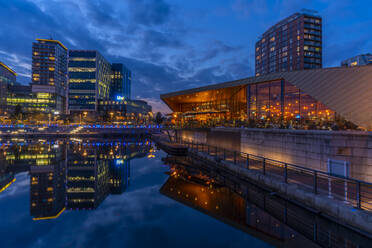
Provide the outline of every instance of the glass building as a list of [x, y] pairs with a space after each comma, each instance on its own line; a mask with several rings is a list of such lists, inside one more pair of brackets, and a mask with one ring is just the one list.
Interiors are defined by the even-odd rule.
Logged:
[[0, 62], [0, 114], [4, 114], [6, 111], [7, 106], [5, 105], [7, 104], [6, 99], [7, 101], [8, 87], [9, 85], [13, 85], [16, 81], [16, 76], [17, 74], [10, 68], [6, 65], [4, 63]]
[[131, 75], [131, 71], [122, 64], [120, 63], [113, 63], [111, 67], [112, 71], [112, 79], [110, 91], [110, 96], [111, 100], [117, 100], [130, 99], [131, 97], [131, 82], [132, 80]]
[[147, 123], [150, 119], [150, 116], [153, 108], [144, 101], [140, 100], [126, 100], [99, 100], [98, 113], [101, 116], [106, 116], [112, 120], [121, 121], [131, 122], [133, 124]]
[[349, 67], [353, 66], [357, 66], [370, 65], [372, 64], [372, 54], [363, 54], [345, 60], [341, 62], [341, 66]]
[[322, 67], [322, 18], [313, 11], [307, 11], [303, 13], [297, 13], [279, 22], [267, 30], [256, 43], [255, 48], [255, 75], [258, 76], [275, 72], [299, 70], [307, 69], [320, 68]]
[[14, 112], [17, 105], [21, 106], [22, 112], [27, 113], [35, 113], [46, 112], [49, 108], [49, 107], [55, 103], [55, 99], [51, 98], [49, 93], [45, 93], [39, 92], [33, 93], [31, 86], [22, 85], [16, 83], [16, 84], [8, 86], [7, 107], [7, 112]]
[[372, 130], [372, 81], [372, 67], [367, 66], [363, 67], [353, 67], [347, 68], [343, 67], [268, 74], [270, 75], [255, 77], [166, 94], [161, 95], [161, 99], [166, 103], [173, 112], [173, 121], [178, 125], [209, 126], [236, 125], [250, 123], [255, 127], [289, 127], [317, 129], [321, 127], [328, 127], [340, 123], [354, 126], [367, 130]]
[[85, 111], [98, 111], [98, 100], [103, 99], [108, 99], [110, 95], [111, 76], [112, 74], [110, 63], [97, 51], [87, 50], [69, 50], [68, 77], [69, 75], [68, 108], [71, 113]]
[[57, 112], [62, 114], [66, 112], [67, 75], [67, 49], [60, 41], [44, 39], [35, 39], [39, 42], [34, 42], [32, 48], [32, 92], [36, 94], [41, 94], [42, 98], [51, 100], [48, 104], [44, 112], [51, 113]]

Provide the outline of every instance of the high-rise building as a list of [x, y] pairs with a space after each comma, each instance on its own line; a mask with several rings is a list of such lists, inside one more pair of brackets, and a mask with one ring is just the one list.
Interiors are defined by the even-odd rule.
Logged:
[[0, 114], [3, 114], [6, 110], [6, 103], [8, 91], [8, 87], [9, 85], [13, 85], [16, 81], [16, 76], [17, 74], [10, 68], [6, 65], [4, 63], [0, 62]]
[[112, 80], [110, 92], [110, 96], [111, 100], [131, 99], [131, 71], [122, 64], [120, 63], [113, 63], [111, 68], [112, 70]]
[[353, 57], [345, 60], [341, 62], [341, 66], [349, 67], [356, 66], [367, 65], [372, 64], [372, 54], [371, 54], [367, 53], [369, 54], [364, 54]]
[[67, 49], [60, 41], [44, 39], [35, 39], [39, 42], [33, 42], [32, 53], [32, 92], [36, 94], [37, 98], [50, 100], [44, 112], [51, 113], [57, 112], [61, 113], [65, 113], [66, 107], [67, 79]]
[[93, 111], [97, 111], [98, 105], [98, 100], [103, 99], [109, 99], [110, 94], [111, 76], [112, 75], [110, 63], [97, 51], [89, 50], [69, 50], [69, 61], [68, 65], [69, 77], [68, 108], [70, 112]]
[[322, 68], [322, 18], [311, 11], [307, 11], [303, 13], [297, 13], [279, 22], [266, 31], [255, 44], [255, 72], [256, 76], [264, 75], [269, 73], [285, 71], [301, 70], [305, 69]]

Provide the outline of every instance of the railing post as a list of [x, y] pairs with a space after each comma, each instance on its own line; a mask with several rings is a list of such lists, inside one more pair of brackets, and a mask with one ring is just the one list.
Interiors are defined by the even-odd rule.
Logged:
[[215, 150], [215, 158], [217, 159], [218, 158], [217, 153], [218, 150], [216, 149], [218, 149], [216, 145]]
[[265, 176], [266, 172], [266, 167], [265, 169], [266, 165], [266, 160], [267, 159], [263, 158], [263, 173]]
[[361, 206], [361, 201], [360, 186], [361, 186], [359, 181], [358, 180], [356, 187], [356, 194], [357, 200], [356, 198], [357, 204], [357, 208], [359, 208], [360, 210]]
[[236, 151], [234, 151], [234, 164], [236, 164]]
[[207, 152], [209, 156], [210, 154], [210, 147], [207, 143]]
[[317, 171], [314, 171], [314, 194], [317, 194], [318, 192], [317, 177]]
[[226, 151], [224, 147], [223, 150], [223, 160], [226, 160]]
[[285, 163], [284, 166], [284, 182], [287, 183], [288, 183], [288, 179], [287, 168], [287, 163]]
[[247, 154], [246, 165], [247, 169], [249, 169], [249, 154]]

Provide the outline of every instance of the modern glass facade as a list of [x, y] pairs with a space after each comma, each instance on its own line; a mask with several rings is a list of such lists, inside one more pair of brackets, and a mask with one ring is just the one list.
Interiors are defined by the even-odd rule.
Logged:
[[32, 91], [35, 93], [46, 93], [50, 94], [53, 101], [47, 106], [46, 111], [50, 113], [54, 112], [65, 113], [66, 111], [67, 74], [67, 48], [60, 42], [56, 40], [37, 39], [38, 42], [34, 42], [32, 48]]
[[140, 123], [146, 123], [148, 120], [149, 122], [150, 114], [153, 108], [144, 101], [138, 100], [114, 100], [116, 101], [108, 100], [99, 100], [98, 113], [101, 116], [105, 116], [111, 120], [131, 122], [139, 124]]
[[350, 67], [356, 66], [371, 65], [372, 63], [372, 54], [363, 54], [345, 60], [341, 62], [341, 66]]
[[0, 114], [4, 114], [4, 112], [6, 112], [7, 105], [6, 107], [7, 102], [8, 86], [15, 84], [16, 80], [16, 73], [10, 68], [6, 65], [4, 63], [0, 62]]
[[39, 92], [33, 94], [31, 86], [17, 85], [12, 85], [8, 87], [7, 108], [8, 112], [13, 112], [16, 106], [18, 105], [22, 107], [22, 112], [27, 113], [40, 113], [38, 112], [44, 113], [48, 112], [49, 107], [55, 104], [55, 99], [53, 98], [53, 94], [49, 93], [45, 93]]
[[247, 91], [248, 119], [264, 122], [268, 122], [272, 124], [294, 124], [300, 122], [307, 122], [307, 121], [320, 123], [321, 122], [335, 121], [335, 113], [324, 105], [290, 83], [283, 80], [247, 85]]
[[69, 86], [68, 99], [69, 97], [68, 107], [69, 111], [97, 111], [99, 99], [108, 99], [110, 94], [111, 74], [112, 76], [111, 66], [103, 56], [98, 51], [78, 50], [69, 50], [69, 62], [68, 66], [69, 76]]
[[269, 73], [285, 71], [289, 71], [306, 69], [321, 68], [322, 66], [322, 18], [312, 13], [297, 13], [272, 26], [269, 30], [264, 33], [255, 46], [255, 72], [256, 76], [264, 75]]
[[118, 63], [113, 63], [111, 68], [112, 70], [112, 80], [110, 92], [110, 98], [113, 100], [117, 100], [122, 98], [126, 99], [130, 99], [131, 97], [131, 82], [132, 80], [131, 75], [131, 71], [122, 64]]
[[331, 122], [335, 120], [335, 112], [326, 107], [326, 106], [292, 84], [284, 80], [272, 80], [274, 81], [262, 82], [210, 90], [200, 91], [195, 93], [172, 97], [163, 100], [174, 110], [173, 116], [177, 124], [182, 125], [196, 124], [197, 125], [209, 125], [216, 126], [220, 125], [247, 122], [253, 122], [257, 127], [261, 127], [277, 125], [277, 126], [312, 125], [320, 125]]

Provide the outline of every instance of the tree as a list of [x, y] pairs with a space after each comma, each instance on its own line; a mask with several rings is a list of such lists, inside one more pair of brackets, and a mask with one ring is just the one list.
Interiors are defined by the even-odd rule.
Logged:
[[18, 105], [15, 106], [15, 109], [13, 113], [13, 119], [16, 120], [22, 120], [23, 111], [22, 110], [22, 106], [18, 104]]
[[158, 114], [156, 114], [154, 122], [159, 125], [163, 123], [164, 119], [163, 115], [159, 112], [156, 113]]

